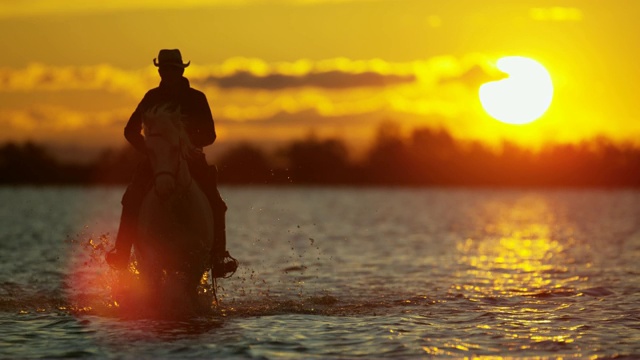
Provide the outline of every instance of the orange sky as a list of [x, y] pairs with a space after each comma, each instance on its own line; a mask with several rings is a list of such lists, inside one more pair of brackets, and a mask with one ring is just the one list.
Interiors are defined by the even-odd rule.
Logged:
[[[108, 6], [73, 0], [26, 0], [18, 2], [0, 1], [0, 103], [0, 142], [31, 140], [68, 148], [119, 146], [123, 144], [122, 128], [146, 90], [158, 84], [157, 73], [151, 62], [160, 48], [179, 48], [192, 65], [185, 73], [193, 85], [207, 93], [222, 143], [242, 140], [259, 141], [281, 141], [313, 132], [365, 144], [383, 119], [396, 120], [407, 129], [426, 125], [443, 127], [459, 138], [492, 142], [504, 138], [539, 148], [548, 142], [580, 141], [600, 135], [622, 141], [636, 141], [640, 134], [636, 97], [640, 71], [636, 63], [640, 33], [640, 2], [619, 0], [542, 1], [462, 0], [451, 1], [397, 0], [318, 0], [110, 1]], [[517, 126], [500, 123], [486, 115], [478, 101], [478, 86], [498, 76], [492, 65], [501, 55], [530, 56], [545, 65], [551, 74], [556, 92], [550, 110], [540, 119], [528, 125]]]

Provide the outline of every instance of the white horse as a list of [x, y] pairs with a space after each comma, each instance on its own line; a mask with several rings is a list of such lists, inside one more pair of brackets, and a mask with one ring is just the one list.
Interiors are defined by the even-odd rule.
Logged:
[[185, 130], [180, 109], [171, 111], [164, 105], [148, 110], [143, 117], [143, 127], [145, 143], [153, 172], [153, 185], [144, 198], [140, 212], [138, 230], [140, 235], [134, 245], [135, 255], [141, 275], [151, 287], [165, 283], [178, 274], [181, 279], [183, 293], [195, 297], [198, 284], [208, 266], [210, 252], [214, 239], [214, 225], [212, 219], [212, 210], [206, 195], [192, 178], [187, 163], [187, 159], [193, 147]]

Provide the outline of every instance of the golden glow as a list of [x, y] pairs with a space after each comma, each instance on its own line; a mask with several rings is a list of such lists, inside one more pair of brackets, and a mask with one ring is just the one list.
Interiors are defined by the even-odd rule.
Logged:
[[538, 7], [530, 9], [530, 15], [531, 19], [538, 21], [581, 21], [583, 16], [581, 9], [570, 7], [559, 7], [558, 6], [554, 7], [544, 8]]
[[508, 78], [483, 84], [479, 91], [480, 100], [485, 111], [494, 118], [503, 122], [513, 124], [524, 124], [534, 121], [543, 115], [551, 104], [553, 93], [553, 84], [550, 75], [543, 65], [532, 59], [519, 56], [512, 56], [499, 59], [496, 65], [498, 69], [508, 74]]
[[[107, 11], [166, 10], [186, 9], [193, 8], [195, 9], [211, 7], [238, 7], [262, 3], [262, 0], [184, 0], [180, 1], [166, 0], [111, 0], [107, 2], [88, 2], [72, 0], [58, 0], [54, 1], [44, 0], [28, 0], [30, 1], [0, 2], [0, 18], [7, 17], [78, 13], [76, 14], [99, 13]], [[358, 1], [359, 0], [268, 0], [274, 4], [309, 5], [321, 3], [334, 3]]]
[[563, 245], [551, 237], [551, 230], [546, 217], [546, 204], [539, 199], [531, 197], [523, 199], [511, 208], [502, 207], [488, 210], [497, 216], [484, 230], [489, 235], [482, 239], [468, 239], [457, 246], [462, 253], [462, 262], [471, 267], [468, 273], [472, 282], [460, 285], [480, 297], [491, 296], [533, 295], [542, 292], [551, 291], [558, 286], [549, 274], [555, 271], [563, 271], [564, 266], [558, 257], [562, 255]]
[[[402, 123], [404, 130], [422, 126], [442, 128], [461, 140], [479, 141], [497, 147], [504, 139], [535, 150], [551, 143], [577, 143], [601, 136], [612, 141], [638, 143], [640, 128], [635, 102], [637, 70], [635, 53], [620, 39], [637, 32], [639, 24], [632, 15], [640, 10], [640, 2], [628, 2], [618, 7], [602, 2], [576, 3], [572, 5], [540, 4], [532, 0], [516, 6], [506, 6], [497, 0], [480, 6], [476, 0], [428, 2], [412, 1], [410, 6], [398, 6], [394, 0], [201, 0], [173, 1], [117, 0], [106, 3], [32, 0], [0, 3], [0, 47], [15, 50], [4, 53], [0, 65], [0, 141], [30, 141], [58, 145], [115, 147], [123, 145], [122, 127], [146, 91], [158, 84], [157, 72], [150, 62], [162, 47], [177, 47], [192, 64], [184, 74], [208, 97], [220, 134], [219, 141], [278, 141], [291, 139], [312, 129], [321, 133], [341, 133], [350, 142], [353, 134], [366, 146], [380, 121], [389, 119]], [[541, 118], [526, 126], [514, 126], [494, 120], [479, 102], [478, 89], [507, 88], [534, 90], [517, 84], [521, 71], [512, 72], [509, 79], [498, 81], [485, 72], [487, 60], [504, 53], [523, 54], [544, 64], [553, 74], [553, 106], [543, 112], [545, 93], [518, 97], [517, 91], [506, 91], [516, 99], [507, 121], [525, 122], [544, 113]], [[287, 82], [293, 79], [296, 86], [255, 87], [219, 86], [211, 79], [227, 78], [237, 74], [259, 84], [266, 77]], [[374, 79], [385, 82], [398, 76], [412, 75], [416, 80], [377, 87], [361, 79], [364, 72], [375, 73]], [[504, 101], [490, 100], [498, 113], [507, 111]], [[337, 81], [340, 86], [313, 86]], [[327, 28], [326, 18], [335, 19]], [[171, 28], [157, 25], [171, 22]], [[203, 34], [209, 41], [203, 45]]]
[[553, 213], [544, 199], [532, 195], [519, 198], [512, 202], [501, 201], [487, 205], [482, 215], [489, 215], [476, 220], [483, 225], [482, 236], [477, 238], [470, 238], [460, 242], [457, 247], [460, 253], [460, 261], [467, 270], [459, 274], [460, 282], [452, 287], [452, 291], [464, 293], [468, 300], [478, 302], [480, 307], [486, 306], [505, 321], [499, 325], [480, 324], [479, 328], [501, 332], [507, 337], [519, 338], [526, 337], [533, 343], [547, 341], [567, 344], [573, 342], [579, 334], [575, 333], [575, 328], [558, 328], [556, 332], [550, 333], [546, 330], [541, 330], [550, 320], [539, 315], [548, 312], [551, 306], [556, 312], [571, 307], [572, 303], [559, 303], [552, 294], [575, 291], [576, 283], [586, 279], [577, 277], [565, 278], [557, 275], [567, 272], [567, 264], [572, 260], [565, 258], [565, 247], [572, 244], [561, 243], [554, 237], [559, 235], [556, 220], [549, 215]]

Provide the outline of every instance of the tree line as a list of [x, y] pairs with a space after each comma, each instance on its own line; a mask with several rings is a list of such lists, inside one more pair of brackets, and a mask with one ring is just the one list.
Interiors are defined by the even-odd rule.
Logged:
[[[640, 187], [640, 147], [617, 144], [604, 139], [597, 139], [577, 144], [557, 144], [548, 146], [539, 151], [534, 151], [509, 143], [504, 143], [500, 152], [490, 148], [479, 142], [463, 142], [455, 140], [447, 131], [429, 128], [415, 128], [409, 136], [403, 136], [391, 126], [383, 125], [362, 159], [353, 160], [344, 141], [332, 138], [319, 138], [314, 136], [292, 141], [273, 151], [268, 151], [254, 144], [244, 143], [232, 147], [217, 159], [220, 183], [239, 185], [280, 185], [419, 186], [548, 187]], [[126, 184], [142, 156], [130, 147], [106, 150], [96, 160], [83, 165], [58, 161], [41, 145], [28, 142], [23, 144], [9, 143], [0, 146], [0, 184], [82, 184], [95, 185]]]

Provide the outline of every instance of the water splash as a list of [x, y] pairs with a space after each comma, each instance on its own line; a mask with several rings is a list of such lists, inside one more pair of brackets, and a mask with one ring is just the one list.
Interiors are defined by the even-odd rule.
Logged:
[[[111, 269], [105, 262], [105, 253], [114, 246], [109, 233], [93, 236], [82, 233], [66, 240], [70, 245], [68, 266], [63, 284], [64, 298], [59, 299], [60, 309], [78, 315], [97, 315], [107, 317], [136, 318], [155, 317], [178, 318], [185, 315], [178, 304], [171, 306], [160, 306], [162, 310], [139, 306], [139, 300], [145, 296], [135, 259], [129, 265], [128, 269], [119, 271]], [[357, 312], [360, 305], [344, 304], [336, 306], [340, 301], [326, 291], [319, 294], [305, 294], [305, 279], [310, 277], [304, 274], [312, 264], [305, 265], [304, 260], [307, 256], [307, 250], [297, 251], [291, 240], [291, 253], [287, 255], [285, 263], [290, 264], [279, 270], [282, 275], [278, 281], [284, 283], [285, 288], [274, 292], [265, 277], [259, 274], [258, 270], [247, 266], [241, 267], [236, 275], [238, 284], [233, 287], [232, 292], [226, 290], [223, 282], [212, 282], [209, 273], [203, 274], [198, 290], [198, 306], [196, 314], [200, 316], [231, 316], [238, 317], [283, 314], [340, 314]], [[169, 289], [156, 297], [169, 297], [178, 286], [169, 284]], [[316, 253], [312, 256], [320, 257], [320, 248], [314, 245], [314, 240], [310, 238], [308, 243]]]
[[[69, 265], [65, 281], [67, 298], [69, 302], [69, 310], [75, 313], [89, 313], [103, 316], [132, 318], [141, 317], [181, 317], [196, 310], [188, 309], [177, 295], [183, 293], [179, 290], [182, 282], [179, 274], [166, 274], [163, 289], [152, 289], [146, 286], [140, 276], [135, 257], [126, 270], [113, 270], [105, 263], [105, 255], [112, 246], [112, 242], [109, 234], [103, 234], [97, 237], [92, 236], [88, 238], [81, 236], [68, 240], [71, 244]], [[214, 304], [212, 298], [213, 286], [206, 273], [202, 278], [198, 290], [198, 297], [197, 312], [207, 312], [212, 310]], [[153, 306], [146, 306], [145, 299], [154, 299]]]

